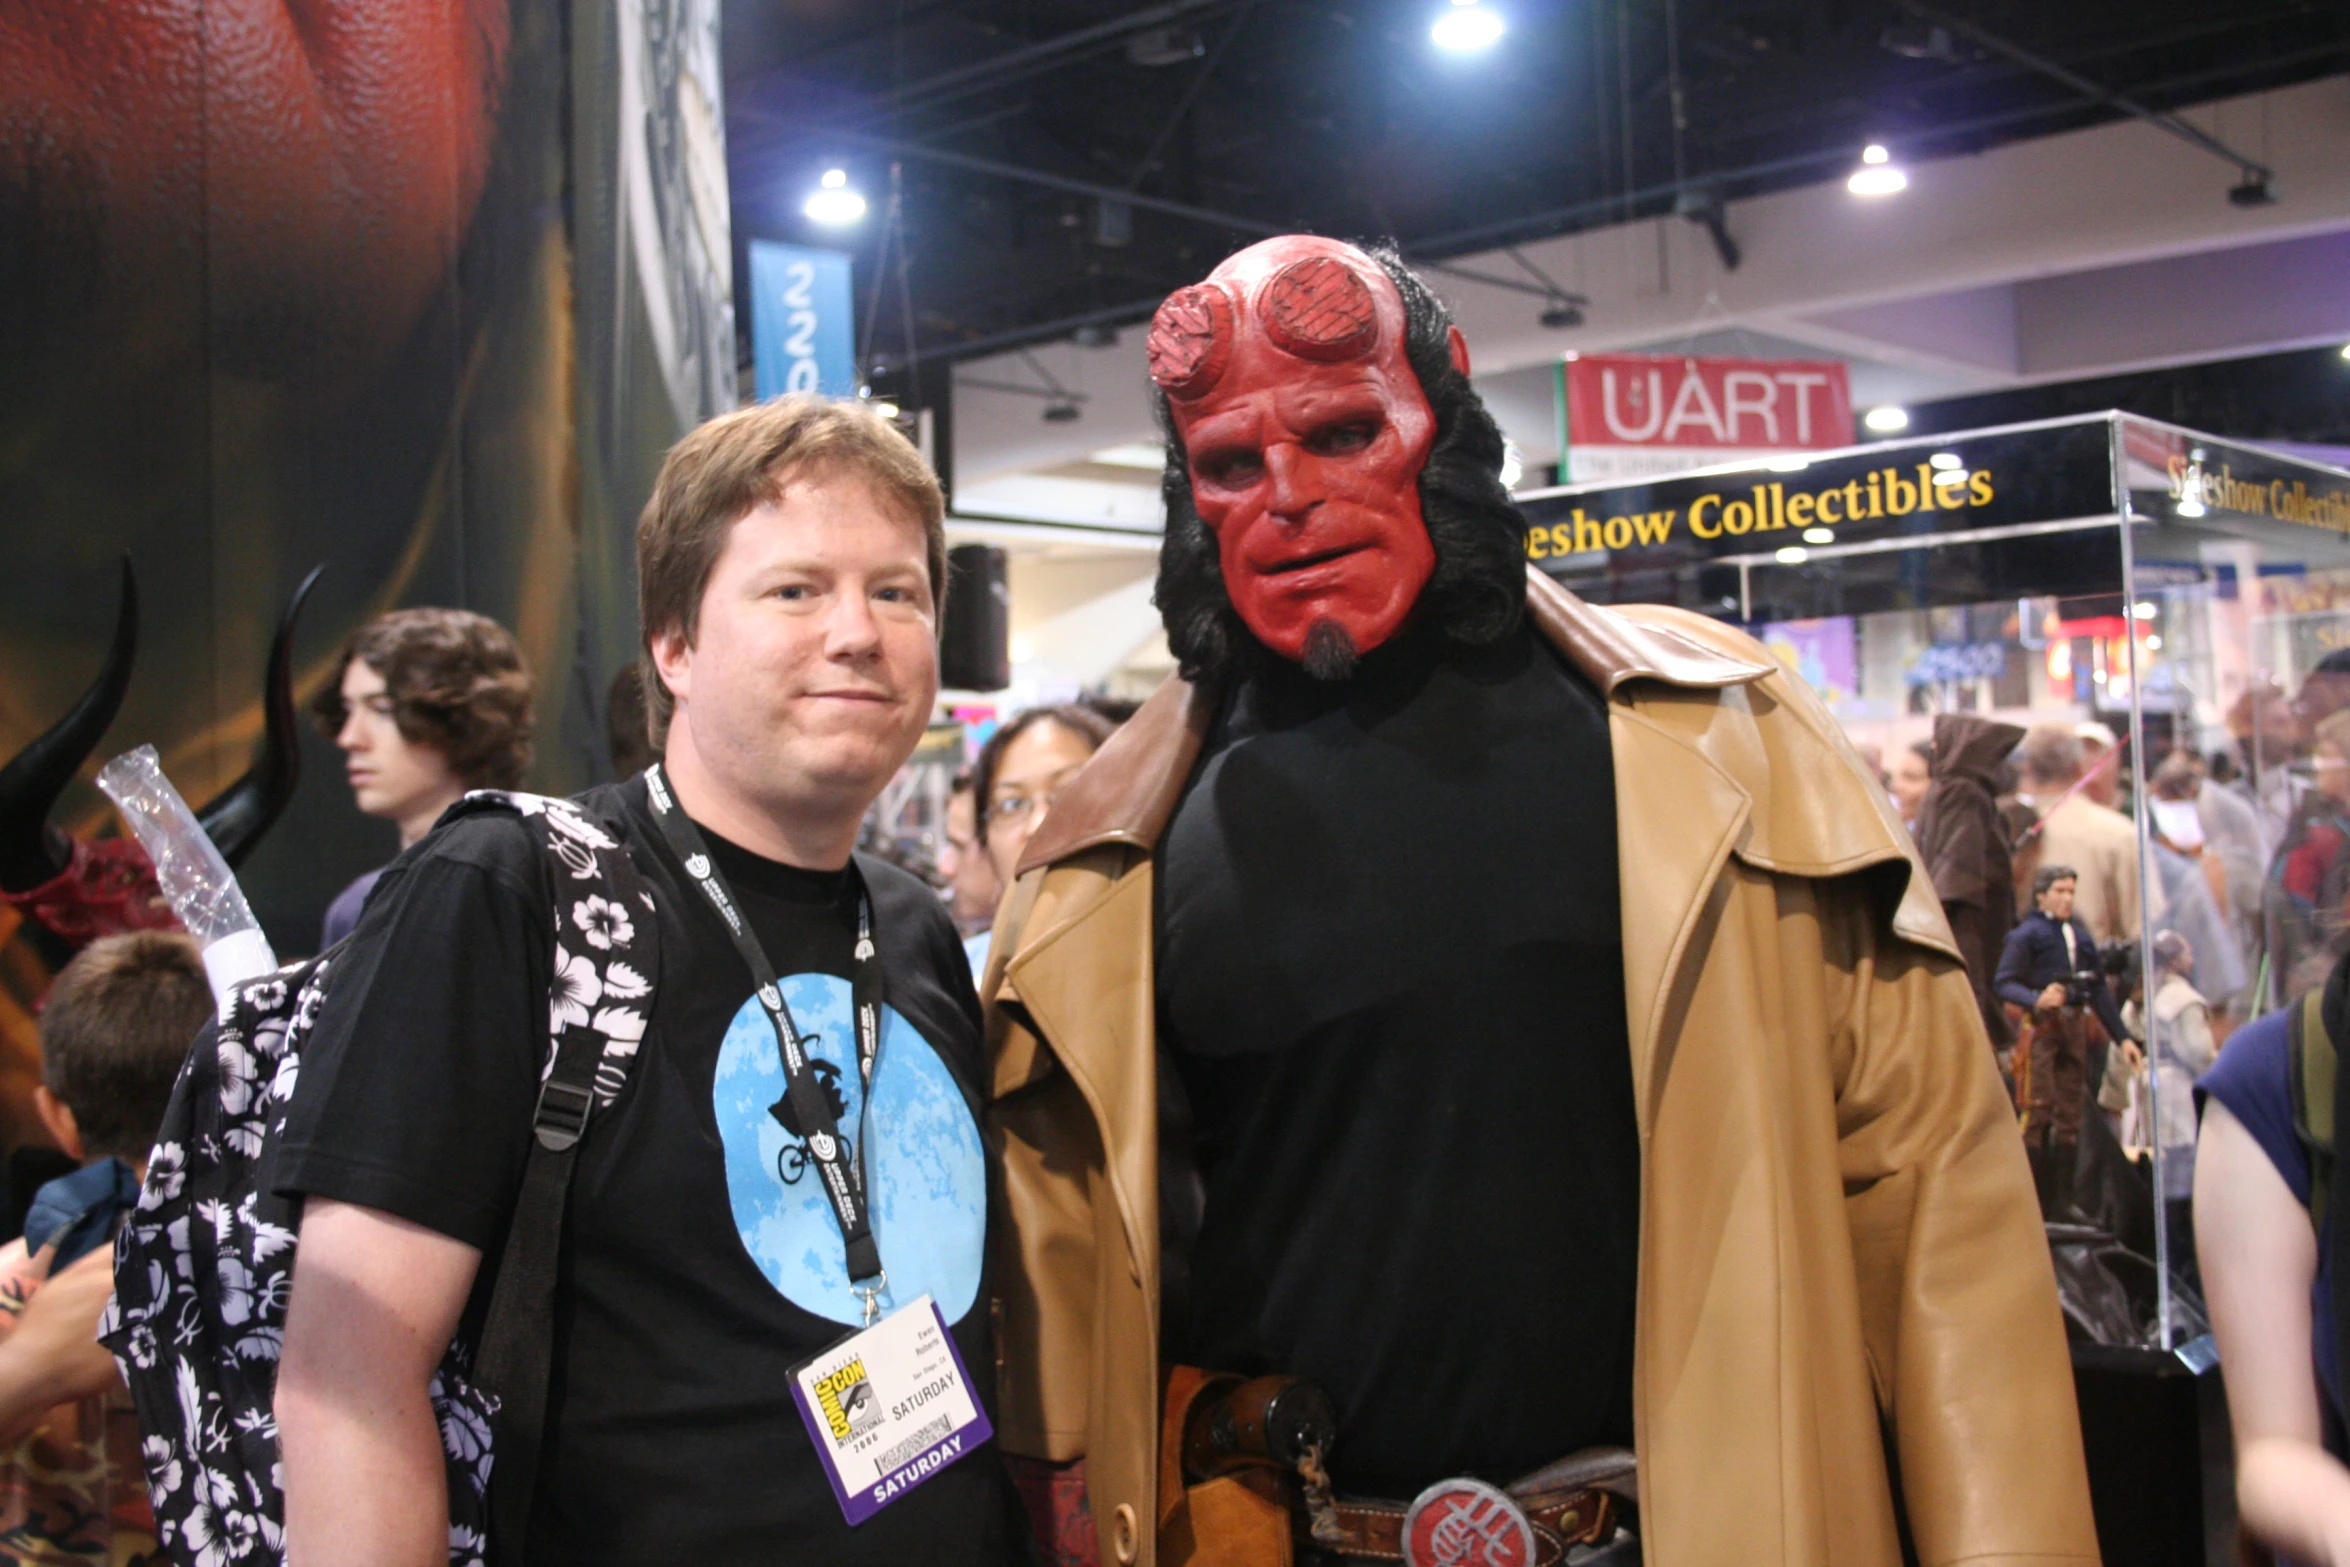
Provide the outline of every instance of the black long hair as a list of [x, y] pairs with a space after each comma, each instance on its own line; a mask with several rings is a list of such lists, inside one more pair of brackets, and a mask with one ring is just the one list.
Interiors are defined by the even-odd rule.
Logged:
[[[1406, 322], [1405, 355], [1435, 415], [1435, 438], [1418, 484], [1424, 520], [1435, 552], [1435, 567], [1413, 611], [1413, 623], [1433, 626], [1455, 642], [1474, 645], [1498, 642], [1517, 628], [1525, 612], [1525, 524], [1498, 477], [1505, 452], [1501, 431], [1468, 380], [1452, 363], [1449, 341], [1450, 317], [1442, 303], [1389, 245], [1361, 247], [1395, 284], [1403, 300]], [[1155, 598], [1182, 675], [1195, 683], [1222, 684], [1263, 648], [1235, 611], [1222, 578], [1216, 540], [1197, 512], [1186, 454], [1163, 391], [1155, 391], [1155, 404], [1168, 451], [1162, 487], [1167, 519]]]

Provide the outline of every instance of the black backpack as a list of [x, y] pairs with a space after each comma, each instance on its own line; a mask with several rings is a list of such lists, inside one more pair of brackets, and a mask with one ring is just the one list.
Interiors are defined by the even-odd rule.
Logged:
[[[176, 1082], [137, 1205], [116, 1241], [115, 1290], [98, 1335], [119, 1361], [137, 1409], [160, 1544], [179, 1567], [276, 1567], [284, 1560], [283, 1505], [273, 1399], [299, 1215], [265, 1184], [296, 1083], [303, 1044], [351, 938], [315, 958], [239, 986], [198, 1039]], [[533, 1140], [478, 1348], [452, 1343], [429, 1390], [447, 1462], [450, 1562], [480, 1567], [494, 1531], [502, 1555], [514, 1560], [535, 1478], [551, 1356], [552, 1299], [571, 1165], [592, 1109], [610, 1103], [627, 1081], [649, 1011], [658, 958], [652, 901], [624, 845], [569, 801], [483, 790], [464, 797], [441, 821], [484, 812], [519, 813], [543, 844], [556, 932], [550, 1034]]]

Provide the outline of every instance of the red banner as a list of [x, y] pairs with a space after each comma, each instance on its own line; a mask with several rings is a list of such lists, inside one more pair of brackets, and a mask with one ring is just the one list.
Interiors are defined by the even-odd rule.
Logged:
[[1567, 363], [1570, 473], [1576, 479], [1638, 476], [1789, 451], [1829, 449], [1853, 444], [1854, 432], [1847, 368], [1842, 362], [1590, 354]]

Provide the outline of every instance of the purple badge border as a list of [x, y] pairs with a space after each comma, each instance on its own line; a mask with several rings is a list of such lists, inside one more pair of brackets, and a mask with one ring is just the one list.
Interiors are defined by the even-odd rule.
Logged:
[[[849, 1526], [859, 1525], [969, 1454], [970, 1450], [992, 1439], [993, 1427], [983, 1403], [978, 1399], [959, 1346], [935, 1299], [928, 1304], [964, 1386], [971, 1394], [975, 1417], [973, 1423], [940, 1439], [852, 1496], [844, 1487], [820, 1425], [821, 1418], [808, 1399], [798, 1373], [856, 1334], [851, 1334], [790, 1370], [790, 1386], [795, 1404], [810, 1435], [817, 1459]], [[940, 1464], [882, 1502], [871, 1501], [871, 1492], [915, 1468], [959, 1436], [966, 1439], [965, 1452], [949, 1463]]]

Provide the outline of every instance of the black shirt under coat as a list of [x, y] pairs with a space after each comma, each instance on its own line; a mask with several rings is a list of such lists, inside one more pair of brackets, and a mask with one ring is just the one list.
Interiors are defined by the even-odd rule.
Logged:
[[[1171, 1095], [1187, 1099], [1205, 1210], [1172, 1208], [1167, 1347], [1182, 1362], [1248, 1374], [1303, 1373], [1332, 1394], [1341, 1430], [1330, 1464], [1341, 1492], [1406, 1499], [1437, 1478], [1467, 1473], [1503, 1484], [1577, 1448], [1629, 1444], [1640, 1171], [1625, 1008], [1612, 758], [1604, 700], [1543, 643], [1523, 632], [1479, 650], [1412, 633], [1366, 657], [1351, 681], [1322, 684], [1289, 666], [1261, 669], [1229, 697], [1160, 851], [1157, 984]], [[1185, 1287], [1182, 1232], [1194, 1222]]]

